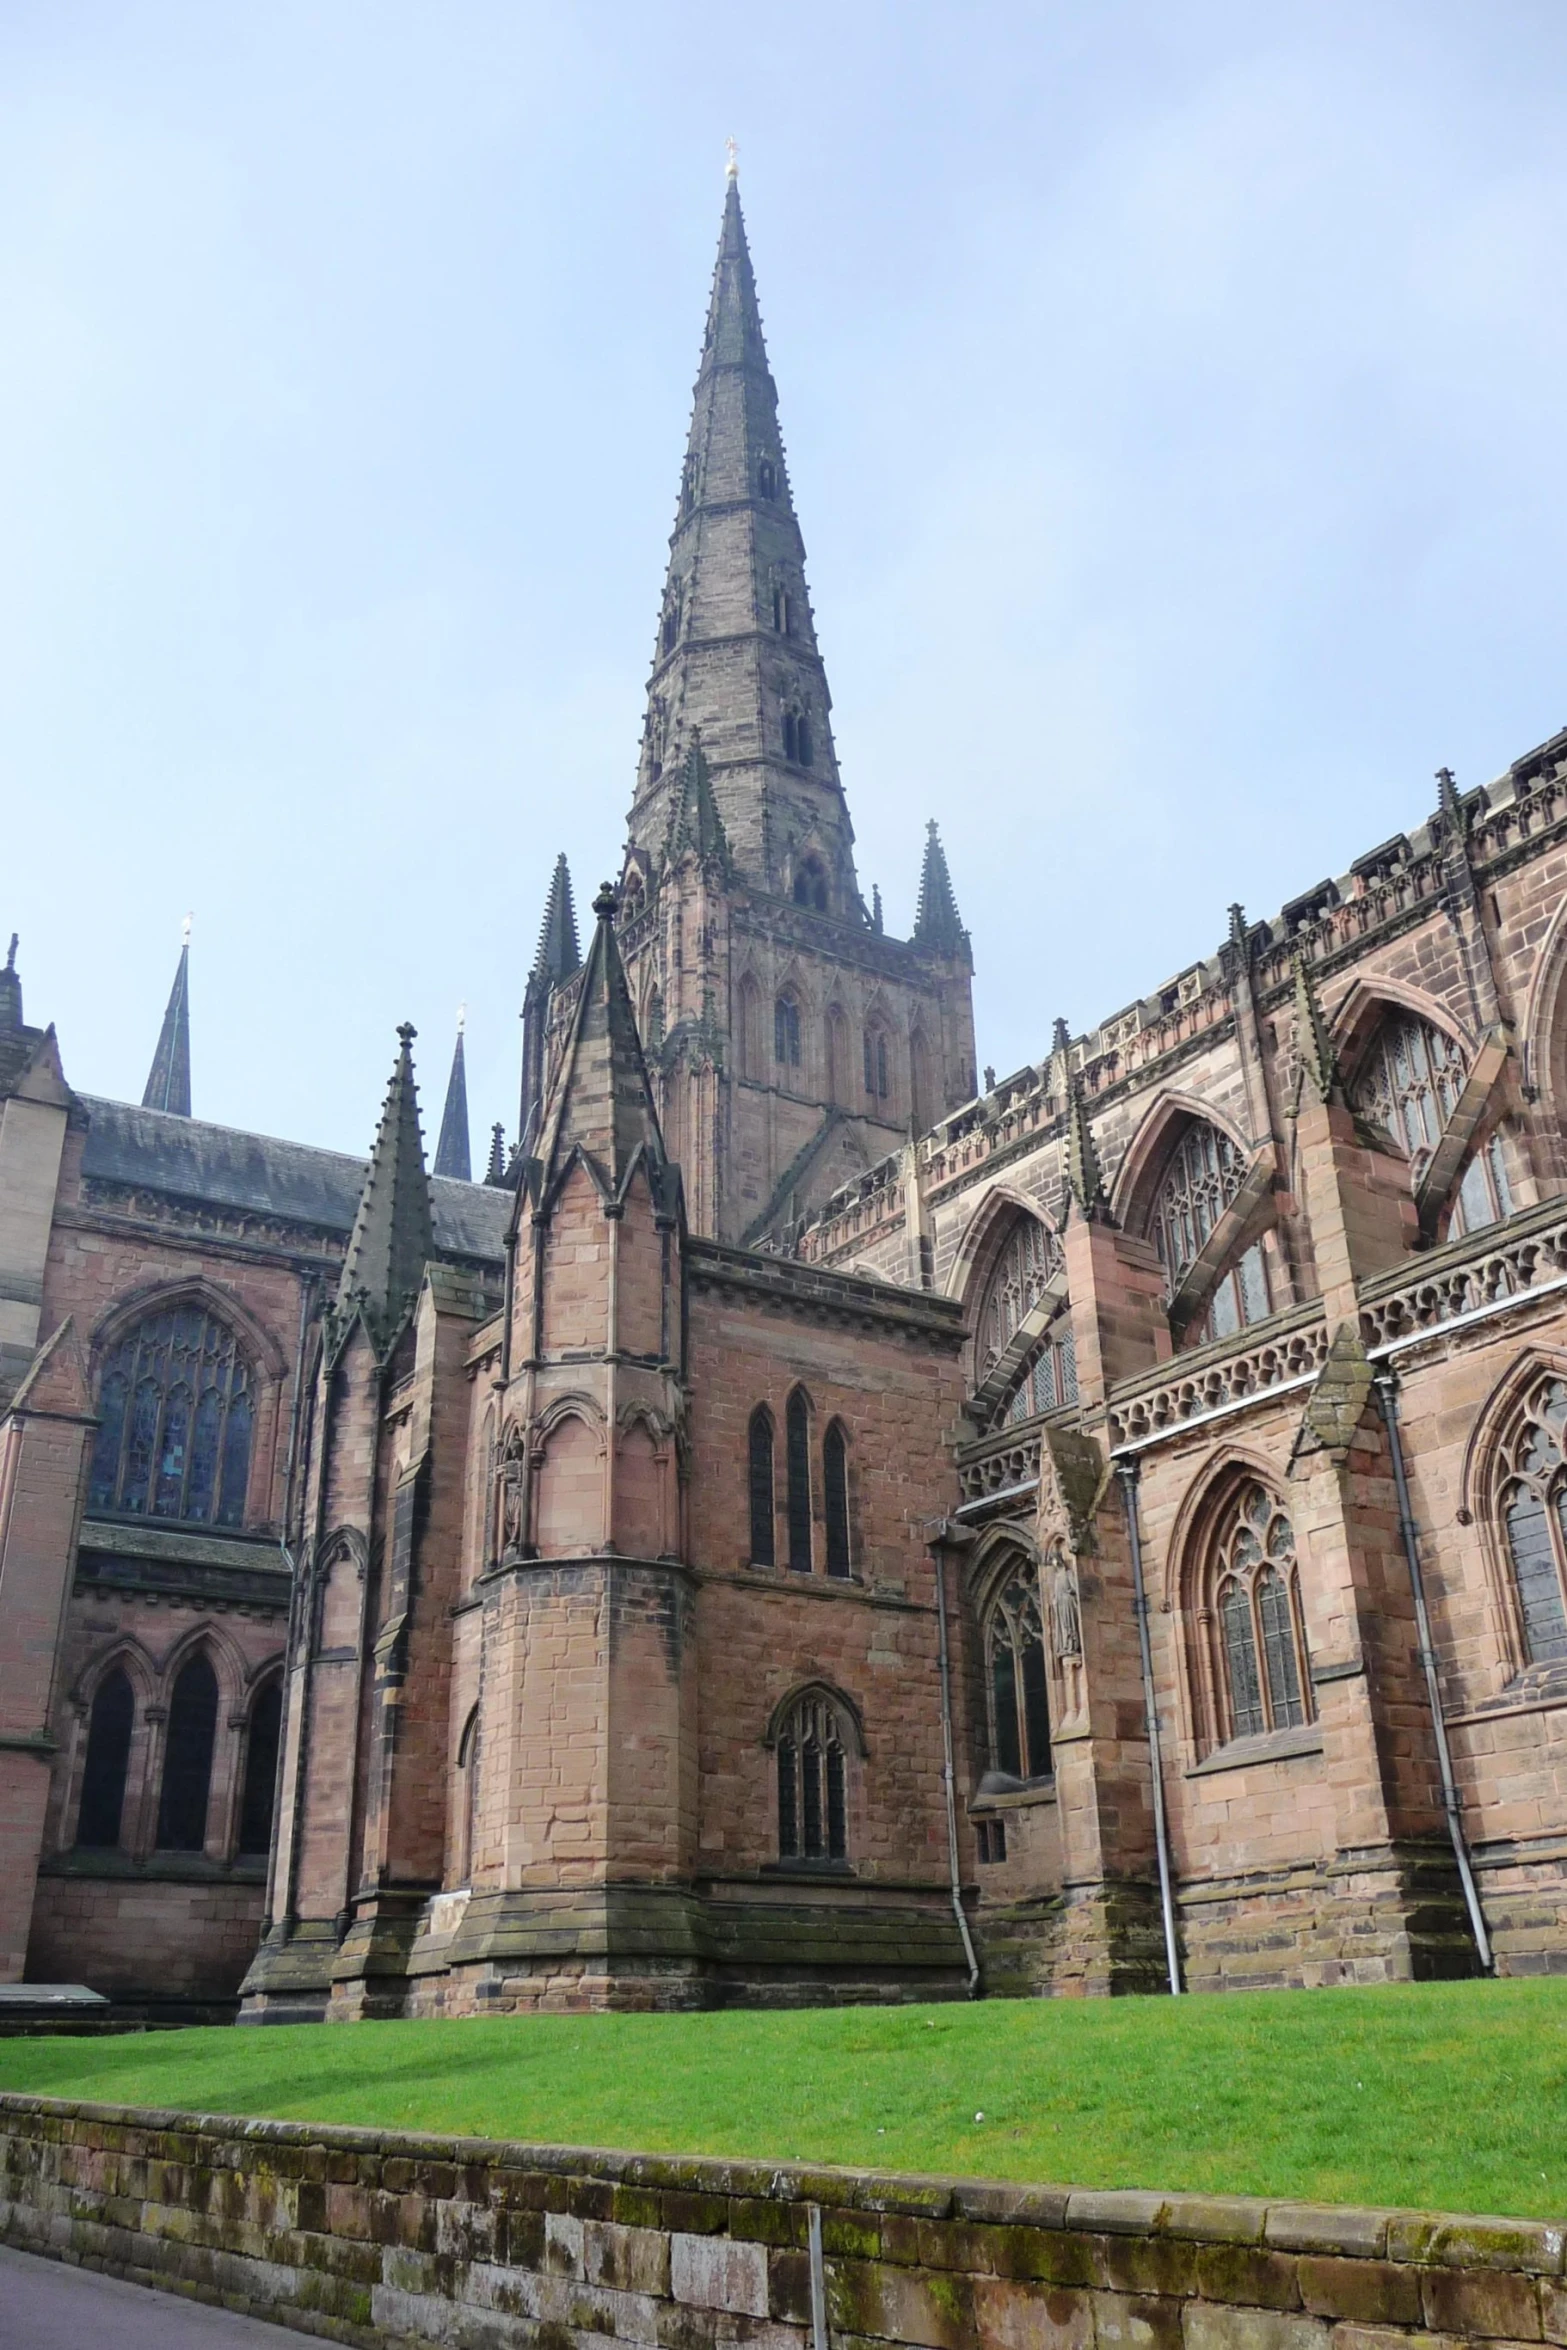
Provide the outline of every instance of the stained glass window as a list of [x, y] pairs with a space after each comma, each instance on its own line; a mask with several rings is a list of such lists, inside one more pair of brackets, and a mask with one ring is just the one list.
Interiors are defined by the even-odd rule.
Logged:
[[169, 1707], [157, 1834], [158, 1849], [198, 1852], [204, 1849], [218, 1706], [218, 1684], [207, 1655], [200, 1650], [186, 1662], [175, 1682]]
[[99, 1684], [91, 1709], [76, 1838], [77, 1845], [95, 1849], [112, 1848], [119, 1845], [135, 1709], [133, 1688], [123, 1667], [115, 1667]]
[[991, 1719], [991, 1766], [1006, 1776], [1021, 1780], [1047, 1775], [1051, 1768], [1048, 1693], [1043, 1635], [1036, 1574], [1031, 1565], [1018, 1564], [989, 1608], [985, 1624]]
[[1500, 1503], [1529, 1663], [1567, 1661], [1567, 1476], [1564, 1472], [1564, 1432], [1567, 1428], [1567, 1382], [1547, 1375], [1529, 1393], [1502, 1462]]
[[1410, 1156], [1412, 1183], [1417, 1186], [1461, 1094], [1468, 1066], [1459, 1044], [1430, 1023], [1410, 1013], [1399, 1013], [1384, 1019], [1353, 1088], [1354, 1107], [1383, 1130]]
[[748, 1486], [750, 1533], [750, 1557], [753, 1564], [770, 1567], [775, 1564], [774, 1437], [772, 1417], [764, 1407], [758, 1407], [751, 1416], [748, 1435]]
[[89, 1487], [89, 1509], [235, 1526], [243, 1523], [249, 1474], [253, 1413], [251, 1372], [230, 1327], [198, 1307], [183, 1307], [149, 1315], [116, 1347], [105, 1365], [99, 1396], [100, 1421]]
[[804, 1393], [797, 1389], [790, 1395], [786, 1409], [786, 1463], [788, 1564], [792, 1570], [809, 1573], [812, 1568], [812, 1545], [809, 1408]]
[[851, 1573], [848, 1484], [847, 1441], [841, 1424], [835, 1420], [828, 1427], [823, 1446], [824, 1500], [826, 1531], [826, 1571], [830, 1576], [847, 1577]]
[[1216, 1612], [1225, 1719], [1221, 1735], [1234, 1739], [1303, 1724], [1307, 1718], [1303, 1638], [1300, 1624], [1294, 1537], [1288, 1515], [1260, 1483], [1244, 1487], [1221, 1524], [1216, 1549]]
[[793, 1708], [777, 1741], [779, 1851], [782, 1859], [843, 1860], [847, 1858], [847, 1763], [842, 1731], [835, 1708], [825, 1698], [810, 1695]]

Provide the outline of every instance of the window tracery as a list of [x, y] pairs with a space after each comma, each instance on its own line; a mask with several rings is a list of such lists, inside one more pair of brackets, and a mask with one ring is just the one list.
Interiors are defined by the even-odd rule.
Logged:
[[1260, 1483], [1246, 1484], [1226, 1511], [1215, 1538], [1211, 1579], [1216, 1645], [1217, 1684], [1221, 1697], [1218, 1733], [1221, 1742], [1304, 1724], [1309, 1719], [1304, 1640], [1300, 1617], [1295, 1542], [1288, 1514]]
[[149, 1314], [113, 1349], [104, 1367], [99, 1400], [100, 1421], [90, 1478], [88, 1507], [93, 1510], [237, 1526], [243, 1523], [249, 1474], [253, 1415], [252, 1374], [231, 1327], [197, 1307], [181, 1307]]
[[[1149, 1224], [1165, 1272], [1167, 1297], [1173, 1298], [1241, 1186], [1245, 1173], [1245, 1157], [1228, 1137], [1206, 1120], [1194, 1119], [1183, 1133], [1168, 1162], [1153, 1200]], [[1216, 1287], [1200, 1329], [1194, 1334], [1198, 1342], [1225, 1337], [1242, 1327], [1266, 1318], [1271, 1309], [1264, 1253], [1260, 1242], [1253, 1244], [1224, 1275]]]
[[1567, 1662], [1567, 1463], [1564, 1459], [1564, 1433], [1567, 1429], [1567, 1380], [1547, 1374], [1528, 1393], [1501, 1461], [1498, 1486], [1500, 1518], [1510, 1564], [1527, 1662], [1534, 1664]]
[[[1010, 1232], [988, 1282], [979, 1314], [976, 1370], [979, 1383], [987, 1377], [1063, 1262], [1060, 1238], [1036, 1216], [1021, 1213]], [[999, 1425], [1021, 1420], [1078, 1400], [1075, 1354], [1070, 1318], [1063, 1313], [1030, 1353], [996, 1418]]]
[[1467, 1072], [1466, 1056], [1456, 1041], [1416, 1014], [1401, 1012], [1384, 1018], [1351, 1090], [1352, 1107], [1391, 1136], [1410, 1158], [1412, 1183], [1417, 1187], [1462, 1092]]
[[1513, 1203], [1500, 1134], [1495, 1133], [1471, 1156], [1460, 1182], [1448, 1228], [1448, 1237], [1455, 1238], [1481, 1230], [1513, 1214]]
[[991, 1769], [1010, 1779], [1022, 1781], [1047, 1775], [1051, 1769], [1048, 1687], [1037, 1576], [1031, 1564], [1018, 1562], [987, 1609], [985, 1628]]
[[811, 1693], [801, 1698], [788, 1714], [777, 1741], [778, 1850], [782, 1860], [842, 1861], [848, 1858], [847, 1760], [843, 1729], [836, 1709], [824, 1695]]

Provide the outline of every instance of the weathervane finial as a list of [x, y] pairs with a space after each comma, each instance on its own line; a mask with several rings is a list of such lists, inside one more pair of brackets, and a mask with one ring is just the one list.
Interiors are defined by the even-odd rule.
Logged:
[[726, 158], [726, 179], [730, 181], [738, 181], [738, 143], [732, 134], [727, 137], [725, 142]]

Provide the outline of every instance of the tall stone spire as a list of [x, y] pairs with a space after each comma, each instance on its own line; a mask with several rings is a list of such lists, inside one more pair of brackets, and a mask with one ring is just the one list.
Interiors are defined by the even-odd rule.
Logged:
[[542, 1118], [546, 1076], [546, 1044], [550, 1000], [555, 990], [582, 967], [568, 862], [563, 852], [558, 855], [548, 890], [536, 955], [526, 986], [522, 1017], [524, 1022], [519, 1140], [521, 1155], [530, 1155], [537, 1145]]
[[334, 1345], [341, 1346], [355, 1318], [362, 1319], [378, 1356], [384, 1360], [402, 1331], [416, 1298], [433, 1245], [429, 1185], [425, 1167], [411, 1052], [415, 1029], [406, 1023], [398, 1029], [399, 1048], [349, 1242], [331, 1318]]
[[189, 949], [191, 922], [188, 916], [184, 922], [181, 950], [147, 1084], [141, 1106], [186, 1117], [191, 1115], [189, 1004]]
[[538, 1153], [546, 1195], [574, 1152], [581, 1152], [609, 1197], [619, 1197], [639, 1154], [661, 1168], [665, 1159], [663, 1141], [614, 927], [617, 899], [614, 887], [606, 882], [593, 902], [596, 925], [559, 1065], [546, 1108]]
[[701, 733], [716, 803], [737, 867], [751, 884], [788, 897], [798, 865], [809, 855], [830, 875], [829, 911], [863, 926], [866, 919], [853, 870], [852, 837], [831, 738], [830, 699], [806, 589], [804, 547], [793, 506], [736, 177], [727, 180], [723, 219], [654, 655], [636, 792], [630, 819], [631, 843], [656, 865], [669, 850], [672, 800], [678, 793], [692, 736]]
[[947, 862], [935, 820], [928, 823], [912, 943], [935, 953], [971, 959], [969, 936], [960, 921]]
[[464, 1036], [465, 1010], [459, 1009], [455, 1045], [433, 1171], [436, 1175], [466, 1181], [472, 1180], [469, 1117], [466, 1089]]
[[16, 968], [16, 958], [19, 941], [18, 934], [13, 932], [10, 938], [9, 949], [4, 967], [0, 974], [0, 1031], [15, 1031], [23, 1027], [23, 1010], [21, 980]]

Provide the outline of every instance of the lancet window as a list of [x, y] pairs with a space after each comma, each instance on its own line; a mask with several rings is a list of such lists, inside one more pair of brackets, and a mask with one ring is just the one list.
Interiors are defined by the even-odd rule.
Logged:
[[786, 993], [778, 997], [775, 1003], [775, 1059], [788, 1066], [799, 1066], [801, 1059], [801, 1027], [799, 1004], [792, 995]]
[[840, 1422], [835, 1419], [829, 1424], [823, 1443], [823, 1470], [826, 1547], [826, 1572], [830, 1576], [847, 1578], [851, 1573], [851, 1557], [848, 1476], [848, 1447], [846, 1434]]
[[117, 1666], [101, 1679], [92, 1701], [75, 1843], [91, 1849], [114, 1848], [120, 1841], [135, 1710], [133, 1686], [125, 1669]]
[[1484, 1145], [1472, 1154], [1460, 1183], [1448, 1229], [1451, 1238], [1478, 1231], [1512, 1214], [1513, 1204], [1500, 1135], [1493, 1133]]
[[776, 500], [778, 492], [778, 468], [772, 459], [764, 457], [758, 463], [758, 490], [761, 497], [770, 501]]
[[1212, 1620], [1216, 1633], [1217, 1684], [1221, 1695], [1219, 1734], [1223, 1741], [1301, 1725], [1308, 1719], [1308, 1688], [1293, 1530], [1285, 1510], [1259, 1482], [1244, 1486], [1226, 1513], [1217, 1533], [1212, 1561]]
[[889, 1058], [886, 1031], [871, 1025], [864, 1032], [864, 1069], [865, 1089], [868, 1095], [879, 1100], [887, 1100], [890, 1090]]
[[1457, 1104], [1468, 1071], [1465, 1056], [1456, 1041], [1413, 1013], [1398, 1013], [1383, 1020], [1351, 1091], [1354, 1107], [1389, 1135], [1410, 1157], [1412, 1182], [1418, 1185], [1434, 1149]]
[[1527, 1662], [1534, 1664], [1567, 1662], [1567, 1464], [1563, 1464], [1567, 1427], [1567, 1381], [1547, 1374], [1529, 1392], [1502, 1462], [1499, 1511], [1512, 1573]]
[[1031, 1564], [1020, 1561], [1004, 1582], [986, 1613], [985, 1630], [991, 1769], [1010, 1779], [1022, 1781], [1047, 1775], [1051, 1768], [1048, 1689], [1037, 1573]]
[[810, 1412], [805, 1394], [797, 1388], [790, 1396], [786, 1407], [785, 1433], [788, 1564], [793, 1571], [812, 1572], [812, 1508], [810, 1462]]
[[218, 1708], [218, 1680], [204, 1651], [198, 1650], [183, 1666], [175, 1682], [169, 1706], [156, 1842], [160, 1850], [199, 1852], [204, 1848]]
[[787, 1717], [777, 1739], [778, 1850], [782, 1860], [844, 1861], [848, 1854], [848, 1773], [844, 1732], [836, 1709], [826, 1697], [812, 1692], [798, 1701]]
[[775, 632], [787, 636], [794, 634], [794, 618], [793, 603], [790, 590], [781, 581], [774, 581], [772, 589], [772, 605], [773, 625]]
[[275, 1676], [265, 1681], [251, 1703], [246, 1730], [244, 1778], [239, 1821], [238, 1852], [243, 1855], [264, 1855], [270, 1847], [274, 1797], [282, 1715], [282, 1678]]
[[748, 1488], [750, 1560], [755, 1565], [771, 1567], [776, 1563], [774, 1468], [774, 1429], [771, 1414], [761, 1405], [751, 1415], [748, 1433]]
[[785, 711], [783, 718], [784, 757], [799, 766], [809, 768], [813, 763], [813, 738], [809, 717], [803, 710], [792, 708]]
[[[1171, 1154], [1155, 1195], [1149, 1222], [1165, 1273], [1167, 1295], [1173, 1297], [1241, 1186], [1245, 1170], [1244, 1156], [1222, 1131], [1204, 1120], [1193, 1120]], [[1219, 1338], [1265, 1317], [1271, 1311], [1264, 1254], [1260, 1242], [1249, 1249], [1229, 1268], [1215, 1289], [1199, 1337]]]
[[99, 1401], [100, 1422], [89, 1485], [91, 1510], [239, 1526], [243, 1522], [250, 1464], [253, 1411], [251, 1370], [229, 1326], [199, 1308], [181, 1307], [147, 1316], [112, 1351], [104, 1368]]

